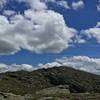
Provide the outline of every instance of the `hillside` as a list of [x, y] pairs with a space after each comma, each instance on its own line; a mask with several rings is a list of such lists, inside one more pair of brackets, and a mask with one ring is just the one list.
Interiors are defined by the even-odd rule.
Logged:
[[76, 70], [71, 68], [65, 67], [55, 67], [53, 68], [45, 69], [41, 69], [31, 72], [23, 71], [15, 72], [11, 72], [0, 74], [0, 91], [3, 92], [11, 92], [17, 94], [23, 94], [37, 92], [35, 91], [50, 87], [60, 85], [65, 85], [65, 84], [69, 85], [71, 91], [74, 92], [99, 92], [100, 94], [100, 76], [95, 75], [85, 72]]
[[[73, 95], [81, 93], [99, 94], [100, 92], [100, 76], [92, 74], [86, 72], [80, 71], [67, 67], [60, 66], [62, 67], [57, 67], [46, 69], [40, 69], [32, 72], [22, 71], [16, 72], [12, 72], [4, 73], [0, 74], [0, 92], [5, 93], [12, 93], [18, 95], [24, 95], [28, 94], [33, 95], [37, 93], [39, 95], [43, 93], [44, 94], [49, 92], [54, 93], [51, 91], [56, 90], [53, 92], [58, 93], [60, 93], [59, 91], [64, 94], [69, 93], [67, 94], [71, 93]], [[95, 100], [97, 99], [92, 99]], [[99, 100], [98, 98], [97, 100]], [[100, 95], [99, 96], [100, 98]]]

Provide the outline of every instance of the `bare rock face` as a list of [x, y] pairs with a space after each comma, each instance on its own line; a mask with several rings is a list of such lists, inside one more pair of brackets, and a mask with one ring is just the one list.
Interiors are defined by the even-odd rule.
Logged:
[[25, 98], [24, 97], [19, 95], [15, 95], [11, 93], [4, 93], [0, 92], [0, 100], [25, 100]]
[[70, 93], [69, 86], [67, 85], [59, 85], [59, 86], [47, 88], [39, 91], [37, 92], [36, 93], [36, 94], [41, 95], [50, 95], [63, 94], [69, 94]]

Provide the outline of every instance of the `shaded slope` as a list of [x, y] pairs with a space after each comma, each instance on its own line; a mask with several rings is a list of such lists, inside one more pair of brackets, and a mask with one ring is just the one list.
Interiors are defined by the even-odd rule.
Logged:
[[86, 72], [80, 71], [67, 67], [56, 67], [52, 68], [46, 69], [41, 69], [31, 72], [22, 71], [16, 72], [12, 72], [0, 74], [0, 91], [3, 92], [7, 92], [17, 94], [23, 95], [26, 94], [34, 94], [35, 92], [40, 90], [43, 89], [60, 85], [68, 85], [71, 92], [74, 93], [82, 93], [87, 92], [100, 93], [100, 76], [91, 74]]

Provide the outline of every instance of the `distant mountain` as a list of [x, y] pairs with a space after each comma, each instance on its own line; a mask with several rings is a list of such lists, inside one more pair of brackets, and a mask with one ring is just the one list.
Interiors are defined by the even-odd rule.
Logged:
[[24, 71], [12, 72], [4, 73], [0, 74], [0, 92], [12, 93], [20, 95], [31, 94], [33, 94], [42, 89], [53, 87], [55, 87], [61, 85], [63, 86], [66, 85], [69, 87], [69, 91], [72, 93], [87, 93], [85, 92], [94, 93], [100, 93], [100, 76], [98, 75], [91, 74], [86, 72], [76, 70], [72, 68], [62, 66], [60, 67], [55, 67], [47, 69], [41, 69], [31, 72]]

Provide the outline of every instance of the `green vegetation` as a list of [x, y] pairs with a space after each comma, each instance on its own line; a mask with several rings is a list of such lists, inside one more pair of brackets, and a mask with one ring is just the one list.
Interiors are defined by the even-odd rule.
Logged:
[[[60, 66], [62, 67], [57, 67], [46, 69], [41, 69], [31, 72], [22, 71], [16, 72], [12, 72], [4, 73], [0, 74], [0, 92], [5, 93], [12, 93], [17, 95], [21, 95], [27, 97], [27, 99], [25, 100], [45, 100], [100, 100], [100, 76], [92, 74], [86, 72], [80, 71], [67, 67], [66, 67]], [[48, 97], [48, 99], [42, 99], [40, 98], [45, 98]], [[29, 96], [29, 99], [28, 98]], [[62, 98], [64, 99], [61, 99]]]

